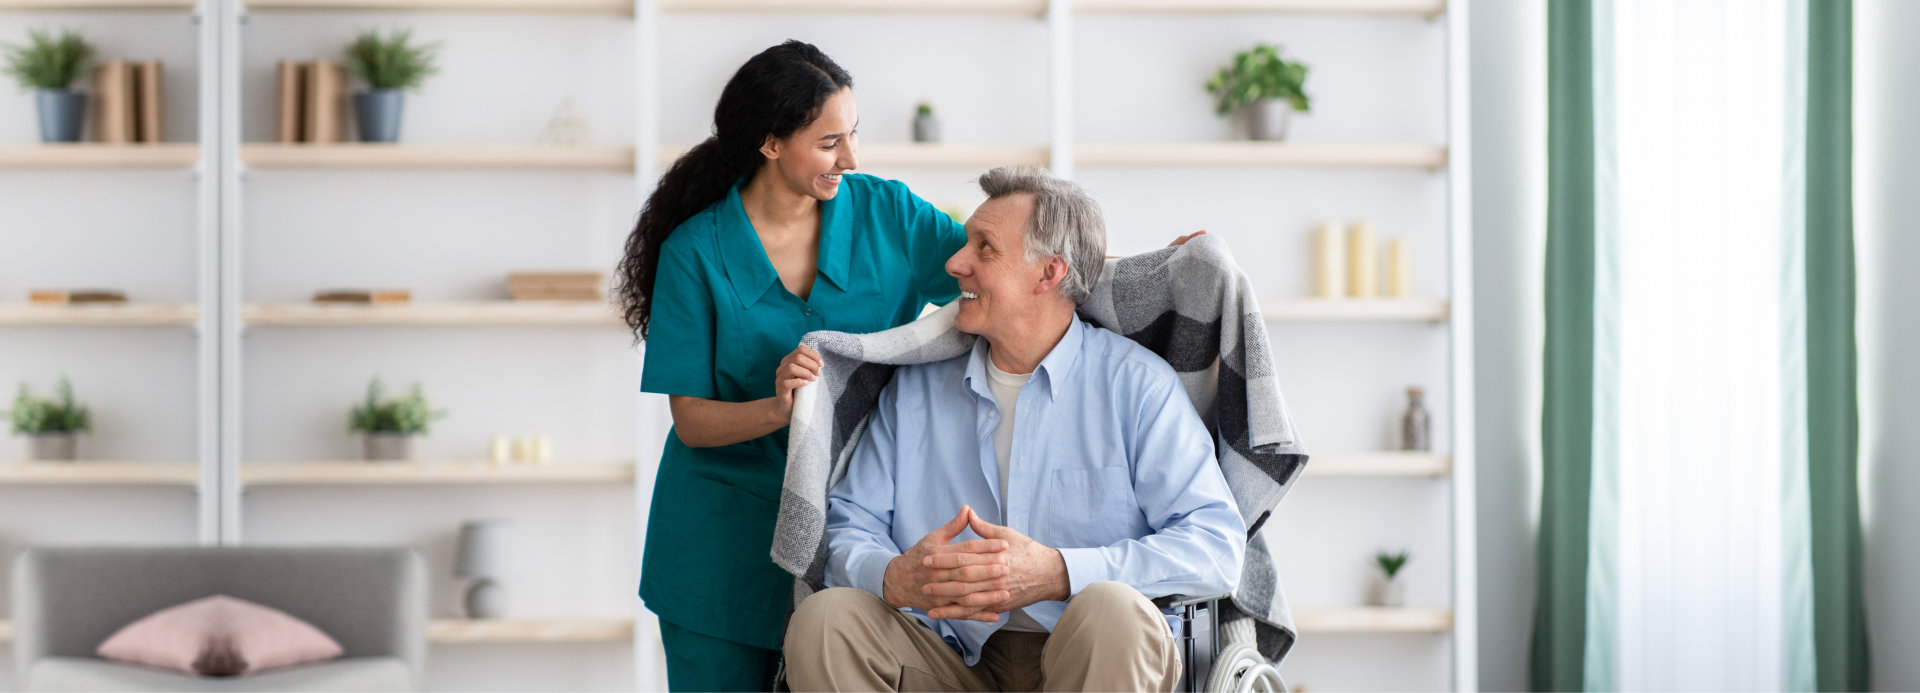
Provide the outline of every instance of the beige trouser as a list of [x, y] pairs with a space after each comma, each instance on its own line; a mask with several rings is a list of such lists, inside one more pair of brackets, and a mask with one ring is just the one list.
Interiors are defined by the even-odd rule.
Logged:
[[784, 642], [788, 681], [794, 691], [1060, 691], [1170, 691], [1178, 684], [1180, 664], [1176, 643], [1165, 619], [1139, 591], [1119, 582], [1102, 582], [1091, 585], [1072, 598], [1052, 634], [999, 631], [984, 644], [979, 663], [971, 667], [935, 633], [910, 614], [893, 608], [868, 591], [844, 587], [827, 589], [804, 600], [791, 619]]

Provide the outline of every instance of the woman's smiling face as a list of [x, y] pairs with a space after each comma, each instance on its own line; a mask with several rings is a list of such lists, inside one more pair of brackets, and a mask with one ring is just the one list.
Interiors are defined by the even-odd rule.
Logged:
[[841, 174], [857, 168], [856, 149], [857, 105], [850, 89], [842, 89], [823, 104], [819, 115], [810, 123], [785, 139], [768, 141], [762, 148], [774, 173], [789, 191], [824, 201], [834, 198], [839, 191]]

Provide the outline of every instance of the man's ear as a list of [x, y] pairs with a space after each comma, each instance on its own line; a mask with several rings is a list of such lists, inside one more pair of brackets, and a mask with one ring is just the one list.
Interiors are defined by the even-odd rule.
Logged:
[[779, 158], [780, 149], [779, 148], [780, 141], [770, 134], [765, 139], [759, 150], [767, 159], [771, 160]]
[[1065, 261], [1058, 257], [1053, 257], [1047, 261], [1040, 281], [1035, 288], [1036, 295], [1055, 291], [1060, 284], [1065, 281], [1069, 268]]

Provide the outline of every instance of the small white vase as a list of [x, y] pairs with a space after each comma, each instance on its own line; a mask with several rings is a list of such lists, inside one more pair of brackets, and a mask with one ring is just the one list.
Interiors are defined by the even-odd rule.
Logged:
[[505, 588], [493, 579], [481, 578], [474, 581], [465, 595], [464, 604], [468, 619], [496, 619], [502, 617], [507, 608], [507, 596]]
[[1371, 587], [1368, 601], [1371, 606], [1390, 608], [1404, 607], [1406, 603], [1405, 592], [1405, 580], [1400, 578], [1388, 578], [1382, 577], [1377, 579]]
[[416, 435], [393, 433], [367, 433], [364, 437], [364, 459], [369, 460], [389, 461], [394, 460], [409, 460], [414, 459]]
[[1247, 105], [1244, 110], [1248, 123], [1250, 138], [1257, 141], [1280, 141], [1285, 139], [1291, 114], [1293, 110], [1291, 103], [1285, 99], [1262, 99]]
[[71, 461], [77, 459], [77, 433], [44, 433], [31, 435], [31, 457], [35, 460], [58, 461]]

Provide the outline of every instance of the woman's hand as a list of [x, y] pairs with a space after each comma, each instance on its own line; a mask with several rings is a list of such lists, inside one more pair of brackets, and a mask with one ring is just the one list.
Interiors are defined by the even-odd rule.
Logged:
[[775, 398], [782, 426], [790, 421], [794, 403], [794, 391], [818, 378], [822, 364], [821, 358], [816, 351], [804, 345], [800, 345], [781, 360], [775, 375], [776, 394]]
[[1207, 233], [1207, 230], [1200, 230], [1193, 233], [1178, 237], [1167, 247], [1180, 246], [1192, 239]]

